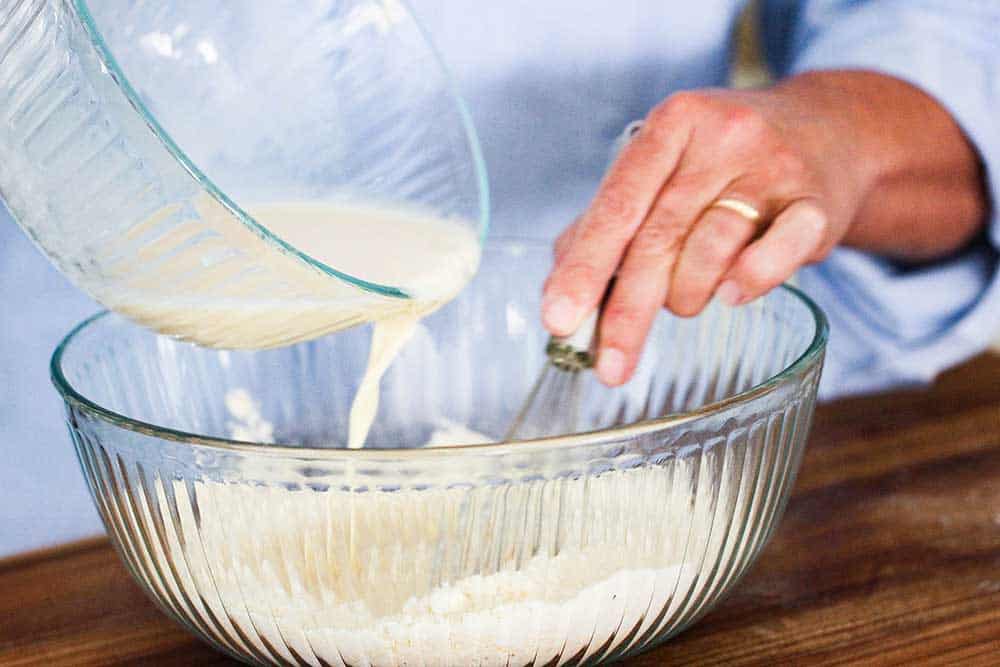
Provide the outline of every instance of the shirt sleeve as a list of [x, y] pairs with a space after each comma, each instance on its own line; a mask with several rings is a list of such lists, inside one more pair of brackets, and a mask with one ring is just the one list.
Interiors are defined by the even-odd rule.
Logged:
[[[800, 272], [800, 284], [824, 309], [831, 321], [831, 340], [820, 393], [823, 398], [876, 391], [897, 385], [928, 383], [941, 371], [987, 348], [1000, 334], [1000, 219], [994, 209], [982, 238], [960, 255], [918, 268], [905, 269], [887, 259], [844, 248], [837, 249], [826, 262]], [[934, 97], [954, 118], [980, 153], [992, 201], [1000, 201], [1000, 10], [997, 0], [765, 0], [762, 13], [765, 48], [772, 68], [778, 76], [823, 69], [863, 69], [881, 72], [909, 82]]]

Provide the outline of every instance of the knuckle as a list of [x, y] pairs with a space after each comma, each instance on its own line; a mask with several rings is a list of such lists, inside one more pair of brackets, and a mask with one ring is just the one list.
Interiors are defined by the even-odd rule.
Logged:
[[806, 164], [799, 152], [786, 146], [782, 146], [772, 151], [768, 159], [778, 177], [785, 179], [801, 180], [805, 175], [807, 171]]
[[684, 236], [683, 230], [673, 225], [661, 224], [649, 224], [644, 226], [629, 250], [630, 255], [641, 257], [647, 257], [652, 256], [661, 257], [670, 251], [676, 249], [682, 241]]
[[722, 115], [720, 133], [723, 141], [727, 143], [740, 144], [758, 144], [763, 141], [767, 134], [769, 126], [765, 118], [756, 110], [750, 107], [741, 105], [733, 105], [728, 107]]
[[824, 237], [815, 247], [811, 253], [807, 256], [806, 261], [812, 263], [819, 262], [825, 259], [830, 255], [837, 245], [835, 239], [828, 237]]
[[800, 256], [805, 261], [820, 255], [825, 256], [832, 248], [834, 236], [831, 232], [830, 220], [823, 208], [816, 204], [809, 202], [800, 202], [794, 205], [793, 217], [789, 219], [788, 224], [793, 227], [797, 239], [798, 247], [795, 254]]
[[836, 243], [824, 243], [817, 247], [815, 251], [808, 256], [807, 260], [808, 263], [816, 263], [821, 262], [829, 257], [835, 247]]
[[818, 240], [826, 237], [829, 227], [829, 219], [824, 210], [815, 204], [810, 203], [806, 203], [801, 205], [797, 214], [797, 225], [800, 227], [813, 238]]
[[779, 285], [783, 280], [783, 276], [780, 270], [773, 263], [758, 261], [749, 261], [744, 268], [743, 274], [752, 285], [758, 289], [767, 289], [771, 287]]
[[753, 230], [754, 224], [745, 218], [737, 214], [731, 215], [719, 215], [711, 229], [711, 238], [731, 242], [736, 239], [745, 239], [749, 233]]
[[715, 166], [704, 166], [686, 165], [670, 176], [669, 185], [659, 199], [666, 201], [671, 201], [677, 203], [687, 203], [687, 208], [691, 208], [691, 202], [703, 199], [703, 192], [706, 188], [706, 183], [713, 181]]
[[596, 201], [592, 209], [592, 224], [600, 228], [614, 227], [625, 221], [634, 219], [638, 214], [638, 208], [635, 196], [625, 188], [617, 188], [606, 192]]
[[578, 291], [582, 288], [596, 284], [601, 281], [601, 277], [596, 267], [587, 262], [579, 261], [574, 261], [566, 263], [562, 266], [557, 278], [558, 282], [561, 284], [567, 285]]
[[559, 234], [557, 238], [557, 242], [567, 242], [571, 239], [575, 232], [580, 219], [578, 217], [574, 222], [569, 225]]
[[701, 312], [703, 305], [701, 299], [695, 295], [678, 293], [669, 295], [667, 303], [667, 307], [671, 312], [680, 317], [693, 317]]
[[679, 91], [670, 96], [663, 102], [655, 107], [649, 118], [655, 121], [665, 121], [673, 118], [686, 116], [704, 111], [709, 102], [708, 98], [703, 94], [693, 91]]
[[561, 257], [569, 247], [575, 235], [575, 222], [574, 225], [569, 227], [558, 236], [553, 245], [553, 251], [557, 257]]
[[602, 316], [608, 324], [605, 340], [610, 343], [616, 343], [624, 347], [633, 346], [635, 338], [641, 331], [646, 318], [640, 308], [632, 303], [618, 303], [609, 303]]
[[717, 266], [724, 264], [730, 259], [733, 244], [730, 239], [720, 234], [713, 234], [702, 241], [700, 253], [702, 262], [710, 265]]
[[699, 198], [695, 194], [694, 188], [680, 178], [675, 180], [666, 191], [661, 194], [654, 207], [650, 217], [663, 227], [675, 227], [690, 224], [696, 216]]

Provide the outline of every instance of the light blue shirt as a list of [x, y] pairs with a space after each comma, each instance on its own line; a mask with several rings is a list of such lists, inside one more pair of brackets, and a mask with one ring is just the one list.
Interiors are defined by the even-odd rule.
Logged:
[[[477, 123], [490, 172], [494, 203], [493, 234], [552, 238], [585, 207], [604, 169], [612, 143], [622, 129], [676, 89], [725, 85], [732, 28], [743, 0], [605, 2], [597, 0], [515, 0], [475, 3], [466, 0], [412, 0], [457, 78]], [[1000, 193], [1000, 40], [1000, 5], [994, 0], [771, 0], [764, 3], [766, 48], [774, 71], [780, 76], [807, 69], [862, 67], [888, 72], [921, 86], [950, 110], [982, 154], [993, 193]], [[902, 270], [891, 263], [843, 249], [801, 275], [801, 284], [824, 308], [832, 321], [832, 337], [823, 390], [825, 396], [930, 380], [937, 372], [981, 350], [1000, 329], [1000, 283], [997, 279], [1000, 226], [994, 218], [987, 237], [957, 258], [920, 269]], [[5, 459], [0, 466], [0, 555], [100, 531], [64, 428], [61, 404], [48, 381], [47, 359], [59, 338], [96, 305], [65, 282], [11, 223], [0, 219], [0, 421]]]

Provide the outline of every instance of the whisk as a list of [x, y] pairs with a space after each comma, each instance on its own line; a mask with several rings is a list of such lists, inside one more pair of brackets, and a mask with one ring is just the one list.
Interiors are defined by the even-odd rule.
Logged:
[[[551, 337], [546, 348], [548, 360], [525, 401], [505, 435], [504, 442], [532, 439], [573, 432], [577, 429], [584, 372], [593, 367], [596, 353], [597, 333], [601, 312], [615, 281], [613, 276], [598, 308], [590, 314], [574, 334], [563, 337]], [[612, 152], [613, 157], [617, 156], [645, 124], [640, 120], [629, 124], [615, 142]]]
[[505, 442], [532, 439], [572, 432], [577, 428], [581, 398], [581, 388], [584, 372], [593, 367], [596, 353], [597, 333], [602, 306], [591, 313], [573, 335], [562, 337], [551, 336], [546, 347], [547, 361], [518, 413], [508, 429], [504, 438]]

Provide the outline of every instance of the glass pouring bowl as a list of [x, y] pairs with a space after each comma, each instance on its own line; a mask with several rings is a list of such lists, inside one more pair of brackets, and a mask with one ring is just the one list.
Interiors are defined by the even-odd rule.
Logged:
[[[146, 307], [169, 302], [181, 312], [220, 303], [236, 328], [244, 311], [267, 317], [270, 331], [293, 330], [310, 302], [349, 302], [353, 312], [391, 308], [408, 300], [407, 286], [377, 283], [326, 264], [277, 236], [249, 213], [255, 205], [289, 201], [374, 206], [455, 222], [481, 241], [487, 228], [488, 197], [485, 170], [471, 121], [432, 45], [409, 9], [399, 0], [282, 0], [254, 3], [135, 0], [27, 0], [13, 4], [0, 29], [0, 53], [4, 62], [0, 101], [6, 117], [0, 127], [0, 192], [20, 225], [70, 279], [106, 306], [155, 327]], [[181, 331], [167, 331], [210, 346], [232, 346], [225, 336], [201, 338], [176, 315]], [[328, 325], [328, 331], [355, 323], [347, 318]], [[272, 345], [294, 341], [290, 334]]]
[[[542, 365], [546, 335], [536, 324], [540, 285], [550, 265], [550, 251], [541, 245], [504, 240], [485, 247], [483, 270], [458, 300], [427, 319], [384, 379], [380, 413], [371, 437], [378, 449], [344, 450], [350, 402], [362, 371], [370, 338], [360, 328], [283, 349], [252, 352], [211, 350], [153, 334], [114, 315], [100, 315], [83, 323], [62, 342], [51, 361], [53, 378], [66, 403], [69, 427], [82, 468], [111, 539], [136, 580], [166, 613], [221, 650], [253, 663], [364, 665], [471, 665], [590, 664], [643, 650], [684, 629], [715, 605], [753, 563], [778, 523], [793, 484], [809, 429], [827, 336], [825, 318], [805, 296], [786, 287], [737, 310], [715, 304], [693, 320], [660, 314], [636, 378], [621, 390], [608, 390], [589, 377], [583, 385], [578, 433], [512, 444], [419, 448], [436, 429], [455, 422], [494, 437], [502, 434]], [[260, 417], [274, 429], [261, 443], [229, 439], [234, 429], [261, 424]]]

